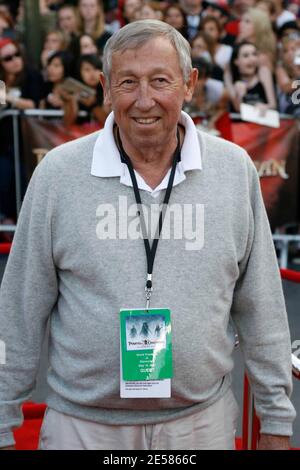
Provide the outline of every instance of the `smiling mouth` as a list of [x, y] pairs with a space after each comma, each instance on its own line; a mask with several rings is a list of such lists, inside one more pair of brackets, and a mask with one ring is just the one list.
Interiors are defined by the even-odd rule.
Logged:
[[156, 122], [161, 118], [158, 117], [154, 117], [156, 118], [134, 118], [134, 121], [138, 123], [139, 124], [148, 125], [152, 124]]

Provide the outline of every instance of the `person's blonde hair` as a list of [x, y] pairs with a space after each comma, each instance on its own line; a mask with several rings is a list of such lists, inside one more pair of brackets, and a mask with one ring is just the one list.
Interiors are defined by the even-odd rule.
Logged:
[[259, 52], [267, 54], [272, 60], [274, 63], [276, 59], [276, 41], [271, 22], [269, 16], [265, 12], [260, 9], [256, 8], [249, 8], [245, 14], [248, 14], [254, 26], [254, 37], [255, 35], [254, 43], [257, 48]]
[[[92, 31], [91, 35], [95, 40], [97, 39], [104, 33], [105, 29], [105, 20], [104, 9], [102, 0], [96, 0], [97, 3], [99, 8], [99, 12], [96, 19], [94, 31]], [[81, 15], [79, 10], [80, 4], [80, 0], [79, 0], [77, 10], [78, 20], [79, 30], [80, 34], [85, 34], [84, 21]]]

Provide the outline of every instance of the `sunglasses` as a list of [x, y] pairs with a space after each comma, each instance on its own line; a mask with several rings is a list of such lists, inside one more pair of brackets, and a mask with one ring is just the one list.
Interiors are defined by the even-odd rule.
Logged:
[[1, 61], [4, 62], [9, 62], [13, 60], [13, 59], [21, 56], [20, 52], [16, 52], [16, 53], [9, 55], [6, 56], [1, 58]]

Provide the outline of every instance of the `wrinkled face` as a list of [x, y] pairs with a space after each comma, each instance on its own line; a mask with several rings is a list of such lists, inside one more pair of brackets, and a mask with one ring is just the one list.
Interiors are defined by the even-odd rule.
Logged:
[[80, 73], [81, 77], [85, 84], [91, 87], [96, 88], [99, 83], [100, 70], [96, 69], [94, 66], [87, 62], [83, 62], [81, 65], [80, 69]]
[[208, 21], [204, 26], [204, 32], [209, 36], [216, 41], [219, 39], [220, 34], [217, 26], [215, 22], [213, 21]]
[[111, 105], [115, 115], [115, 121], [119, 127], [122, 140], [125, 145], [139, 149], [146, 146], [165, 146], [174, 139], [181, 110], [184, 100], [190, 102], [197, 77], [197, 70], [192, 71], [188, 83], [184, 83], [176, 51], [167, 38], [158, 37], [150, 40], [139, 48], [129, 49], [113, 54], [112, 61], [112, 67], [109, 87], [105, 87], [105, 78], [101, 74], [101, 81], [105, 91], [105, 100], [107, 104]]
[[1, 64], [6, 74], [17, 74], [21, 72], [23, 68], [23, 60], [21, 56], [20, 52], [14, 44], [8, 44], [1, 48], [0, 53], [0, 58]]
[[64, 68], [61, 59], [57, 57], [53, 59], [47, 67], [47, 76], [49, 81], [53, 83], [58, 83], [62, 81], [64, 77]]
[[254, 30], [254, 25], [250, 17], [246, 12], [242, 17], [240, 23], [239, 27], [240, 33], [240, 37], [241, 37], [245, 40], [251, 40], [253, 37], [255, 33]]
[[86, 21], [90, 21], [95, 19], [99, 14], [99, 12], [100, 8], [97, 0], [80, 0], [79, 2], [78, 9], [79, 7], [79, 12], [84, 20]]
[[204, 52], [207, 52], [208, 48], [206, 43], [202, 37], [197, 37], [199, 38], [194, 39], [192, 45], [192, 49], [191, 53], [193, 58], [197, 58], [203, 55]]
[[91, 37], [85, 35], [80, 38], [80, 49], [81, 55], [90, 54], [97, 54], [97, 47], [94, 43]]
[[50, 51], [59, 51], [61, 48], [61, 41], [60, 37], [56, 34], [55, 33], [51, 33], [47, 35], [44, 46], [44, 49]]
[[252, 76], [256, 74], [258, 67], [258, 55], [256, 47], [253, 45], [243, 45], [239, 50], [238, 58], [235, 60], [235, 64], [236, 64], [239, 70], [241, 75], [248, 76]]
[[74, 12], [71, 8], [62, 8], [58, 13], [58, 21], [60, 29], [65, 32], [68, 33], [76, 32], [77, 28], [77, 21], [76, 16]]
[[176, 29], [178, 30], [182, 28], [184, 24], [184, 19], [181, 12], [177, 8], [171, 7], [168, 11], [165, 18], [165, 22], [172, 26]]

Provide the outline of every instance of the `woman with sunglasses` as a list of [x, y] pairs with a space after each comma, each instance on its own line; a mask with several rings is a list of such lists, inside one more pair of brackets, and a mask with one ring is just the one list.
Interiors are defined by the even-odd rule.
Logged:
[[20, 45], [16, 42], [8, 38], [0, 40], [0, 79], [6, 84], [6, 105], [22, 110], [36, 108], [43, 94], [43, 81], [39, 72], [31, 69], [26, 65], [20, 49]]

